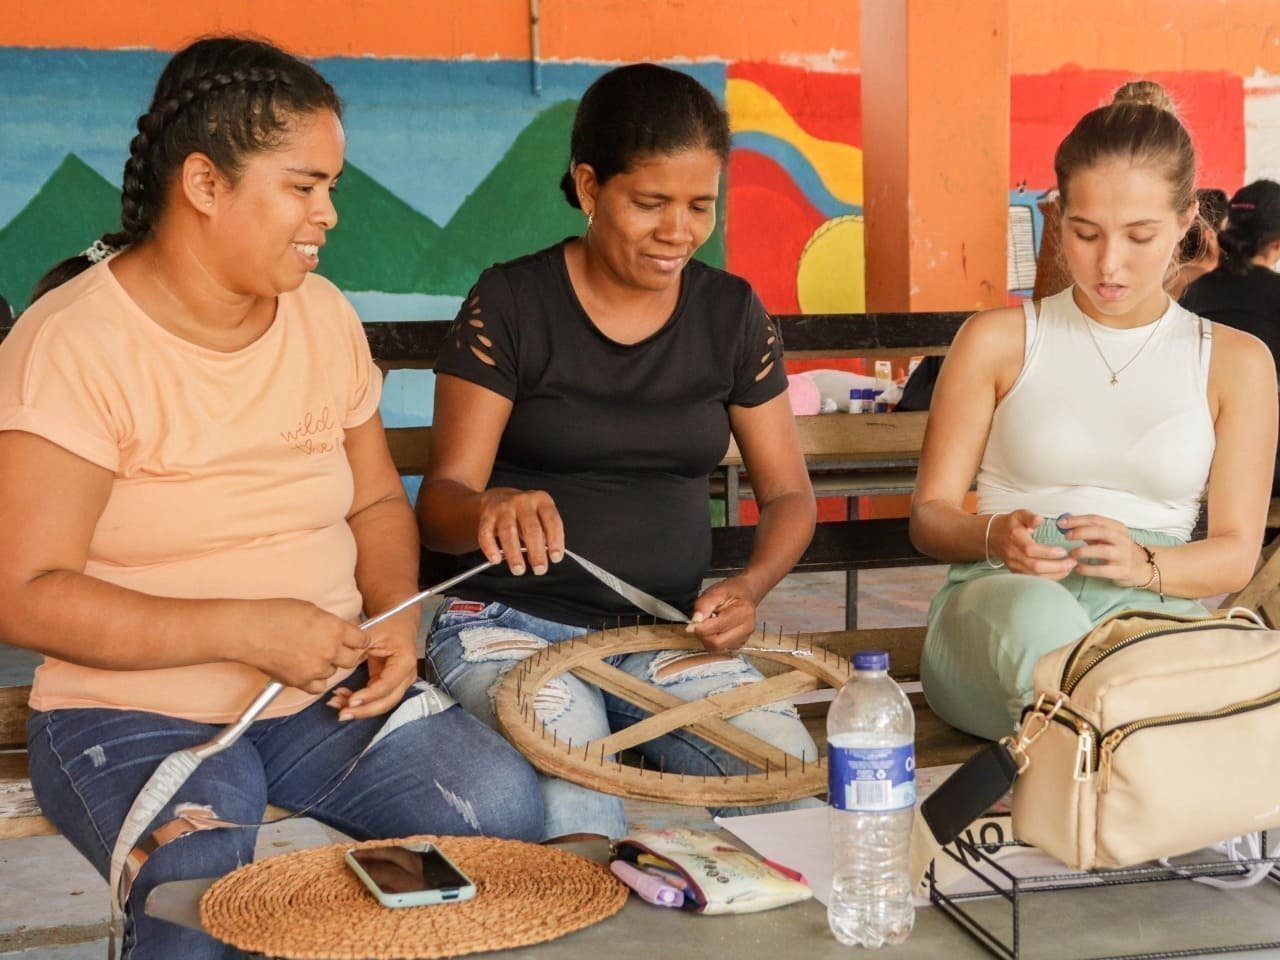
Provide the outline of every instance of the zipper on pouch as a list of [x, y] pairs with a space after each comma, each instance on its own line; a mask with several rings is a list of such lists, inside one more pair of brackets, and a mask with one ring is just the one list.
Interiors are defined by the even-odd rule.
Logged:
[[1077, 744], [1073, 774], [1073, 779], [1078, 782], [1086, 782], [1091, 779], [1098, 766], [1099, 758], [1098, 752], [1099, 732], [1093, 724], [1064, 705], [1050, 720], [1072, 730], [1077, 734]]
[[[1249, 621], [1231, 621], [1220, 619], [1162, 616], [1161, 619], [1178, 621], [1178, 626], [1149, 630], [1128, 637], [1098, 651], [1086, 663], [1073, 665], [1078, 655], [1078, 649], [1068, 658], [1060, 688], [1064, 694], [1070, 695], [1087, 674], [1095, 667], [1113, 654], [1147, 639], [1206, 628], [1251, 631], [1266, 629]], [[1133, 611], [1134, 615], [1150, 616], [1147, 611]]]
[[1132, 722], [1113, 729], [1103, 736], [1099, 750], [1098, 768], [1101, 773], [1100, 792], [1109, 792], [1114, 754], [1123, 741], [1132, 734], [1141, 730], [1219, 719], [1250, 712], [1280, 703], [1280, 690], [1258, 698], [1233, 704], [1215, 711], [1164, 715]]

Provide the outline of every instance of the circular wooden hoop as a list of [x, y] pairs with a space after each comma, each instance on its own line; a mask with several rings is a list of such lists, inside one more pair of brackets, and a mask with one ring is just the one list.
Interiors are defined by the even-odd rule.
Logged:
[[[746, 656], [787, 664], [792, 670], [693, 701], [682, 701], [660, 687], [636, 678], [604, 662], [606, 657], [645, 651], [674, 650], [704, 651], [702, 645], [677, 624], [602, 631], [544, 648], [514, 667], [499, 685], [495, 699], [496, 716], [507, 738], [541, 771], [612, 795], [693, 805], [748, 805], [778, 802], [824, 793], [828, 783], [824, 761], [806, 762], [726, 722], [732, 716], [824, 686], [841, 687], [852, 672], [847, 659], [809, 641], [752, 634], [743, 651]], [[651, 713], [650, 717], [600, 740], [576, 743], [562, 739], [538, 719], [533, 705], [534, 695], [554, 677], [568, 672]], [[612, 758], [622, 751], [682, 727], [751, 764], [756, 770], [740, 776], [700, 776], [626, 765]]]

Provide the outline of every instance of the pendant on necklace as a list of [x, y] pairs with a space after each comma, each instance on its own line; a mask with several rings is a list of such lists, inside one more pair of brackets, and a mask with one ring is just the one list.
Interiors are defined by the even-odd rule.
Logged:
[[1110, 385], [1114, 386], [1118, 384], [1118, 380], [1117, 375], [1113, 374], [1110, 380]]

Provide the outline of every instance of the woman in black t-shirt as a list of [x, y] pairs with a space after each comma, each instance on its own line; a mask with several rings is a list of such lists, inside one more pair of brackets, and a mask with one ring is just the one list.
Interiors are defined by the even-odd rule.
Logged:
[[[1254, 335], [1268, 347], [1276, 364], [1280, 367], [1280, 275], [1273, 269], [1280, 261], [1280, 183], [1264, 179], [1245, 185], [1230, 200], [1226, 228], [1219, 234], [1220, 262], [1218, 267], [1191, 283], [1181, 299], [1182, 305], [1195, 314]], [[1280, 458], [1278, 454], [1273, 478], [1272, 496], [1280, 495]]]
[[[687, 75], [648, 63], [610, 70], [586, 90], [574, 122], [570, 165], [561, 185], [570, 204], [586, 213], [586, 234], [484, 272], [463, 307], [438, 359], [432, 461], [417, 506], [425, 545], [446, 555], [476, 551], [505, 564], [470, 580], [444, 603], [433, 625], [429, 655], [440, 679], [467, 708], [492, 723], [492, 688], [511, 666], [547, 645], [636, 616], [638, 611], [563, 557], [566, 547], [686, 612], [706, 652], [642, 653], [619, 658], [617, 666], [688, 701], [761, 678], [748, 662], [733, 655], [754, 629], [757, 602], [791, 569], [812, 536], [816, 508], [788, 402], [778, 331], [745, 281], [691, 259], [714, 229], [716, 196], [729, 148], [728, 119], [710, 94]], [[762, 513], [751, 560], [743, 572], [699, 592], [710, 554], [708, 476], [725, 454], [731, 431], [743, 454]], [[538, 716], [563, 739], [597, 740], [644, 717], [635, 707], [569, 675], [545, 687], [534, 700]], [[547, 838], [624, 832], [619, 800], [546, 778]], [[676, 732], [644, 746], [651, 762], [671, 772], [737, 774], [743, 762], [692, 736]], [[790, 705], [772, 705], [735, 718], [733, 722], [798, 757], [813, 759], [817, 751]]]

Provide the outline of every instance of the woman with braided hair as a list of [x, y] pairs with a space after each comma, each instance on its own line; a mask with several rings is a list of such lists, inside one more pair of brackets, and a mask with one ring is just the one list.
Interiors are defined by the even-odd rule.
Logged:
[[[120, 825], [135, 796], [164, 756], [208, 740], [274, 678], [287, 688], [236, 745], [202, 763], [152, 825], [166, 824], [180, 804], [202, 805], [224, 820], [253, 824], [269, 802], [297, 810], [318, 801], [310, 814], [356, 838], [434, 833], [537, 837], [544, 817], [532, 769], [498, 735], [416, 680], [417, 611], [411, 610], [365, 634], [355, 624], [416, 592], [418, 544], [414, 517], [391, 461], [377, 410], [381, 382], [354, 310], [333, 286], [313, 273], [327, 232], [338, 219], [331, 198], [344, 161], [338, 97], [316, 70], [264, 42], [211, 37], [176, 53], [160, 77], [152, 107], [140, 118], [124, 173], [121, 228], [52, 270], [37, 287], [39, 297], [0, 347], [0, 574], [0, 640], [44, 654], [32, 689], [29, 746], [32, 784], [46, 814], [104, 876]], [[225, 949], [203, 934], [146, 917], [140, 905], [157, 882], [222, 874], [252, 858], [253, 830], [201, 831], [153, 853], [127, 903], [124, 957], [224, 957]], [[416, 697], [419, 718], [394, 728], [333, 788], [396, 707]]]

